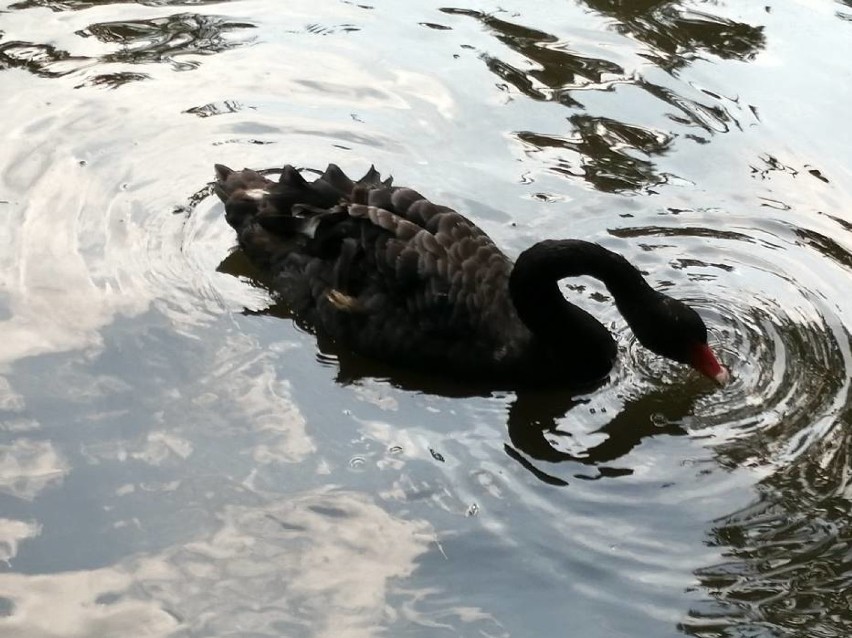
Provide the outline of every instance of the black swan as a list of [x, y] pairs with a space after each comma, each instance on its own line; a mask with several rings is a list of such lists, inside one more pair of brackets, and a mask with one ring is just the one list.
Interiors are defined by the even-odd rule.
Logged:
[[687, 305], [653, 289], [625, 258], [594, 243], [574, 239], [542, 241], [521, 253], [514, 265], [479, 227], [453, 209], [433, 204], [413, 189], [393, 186], [373, 168], [355, 183], [332, 163], [321, 176], [309, 183], [292, 165], [283, 168], [277, 183], [252, 170], [237, 171], [216, 164], [215, 192], [225, 204], [227, 222], [236, 230], [240, 246], [254, 264], [273, 276], [275, 289], [297, 317], [359, 354], [394, 364], [455, 377], [516, 385], [557, 384], [573, 387], [599, 382], [611, 371], [617, 347], [608, 330], [587, 312], [568, 302], [557, 287], [560, 278], [588, 275], [603, 281], [640, 343], [657, 354], [691, 366], [721, 385], [729, 376], [707, 344], [707, 328], [697, 313]]

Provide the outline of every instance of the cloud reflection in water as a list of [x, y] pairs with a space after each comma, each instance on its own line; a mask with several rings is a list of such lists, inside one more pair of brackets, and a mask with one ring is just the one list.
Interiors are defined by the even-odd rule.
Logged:
[[0, 631], [17, 638], [142, 636], [165, 637], [179, 630], [191, 635], [292, 635], [334, 638], [365, 638], [383, 633], [383, 627], [397, 618], [388, 601], [395, 596], [412, 596], [394, 583], [414, 572], [416, 562], [434, 542], [434, 532], [425, 521], [407, 521], [393, 517], [365, 494], [322, 487], [257, 507], [227, 505], [219, 517], [219, 527], [202, 538], [157, 554], [130, 559], [109, 568], [44, 575], [0, 573], [0, 599], [8, 600], [9, 615], [0, 618]]

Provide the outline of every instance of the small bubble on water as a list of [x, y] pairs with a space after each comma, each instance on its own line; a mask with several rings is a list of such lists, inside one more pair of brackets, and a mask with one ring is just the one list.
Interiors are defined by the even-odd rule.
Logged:
[[350, 459], [349, 464], [350, 469], [354, 471], [363, 471], [366, 466], [366, 458], [359, 456], [355, 456]]
[[391, 455], [398, 455], [402, 453], [403, 451], [403, 447], [398, 445], [393, 445], [395, 446], [391, 446], [388, 450], [388, 454]]

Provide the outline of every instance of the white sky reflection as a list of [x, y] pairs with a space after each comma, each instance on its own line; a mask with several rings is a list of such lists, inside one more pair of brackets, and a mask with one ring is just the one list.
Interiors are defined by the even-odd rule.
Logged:
[[300, 494], [259, 507], [227, 506], [220, 516], [220, 526], [205, 537], [154, 555], [128, 560], [113, 567], [48, 575], [0, 574], [0, 595], [10, 615], [0, 618], [0, 634], [24, 638], [62, 638], [191, 635], [265, 635], [333, 638], [366, 638], [383, 633], [383, 627], [397, 618], [390, 597], [410, 595], [395, 584], [413, 573], [417, 560], [434, 544], [434, 532], [426, 522], [395, 519], [365, 494], [324, 488]]

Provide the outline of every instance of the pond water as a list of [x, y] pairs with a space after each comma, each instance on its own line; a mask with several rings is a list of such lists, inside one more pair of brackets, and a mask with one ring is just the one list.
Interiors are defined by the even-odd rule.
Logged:
[[[825, 0], [539, 0], [431, 1], [0, 0], [0, 220], [0, 634], [16, 638], [115, 636], [334, 636], [835, 637], [852, 636], [852, 131], [852, 2]], [[593, 392], [489, 392], [437, 380], [429, 385], [354, 358], [294, 323], [239, 252], [210, 186], [213, 162], [258, 168], [338, 164], [352, 174], [376, 167], [474, 219], [512, 256], [543, 238], [580, 237], [619, 251], [648, 273], [649, 281], [698, 307], [735, 379], [722, 390], [640, 349], [598, 284], [569, 281], [564, 292], [610, 325], [620, 344], [621, 359], [609, 379]]]

